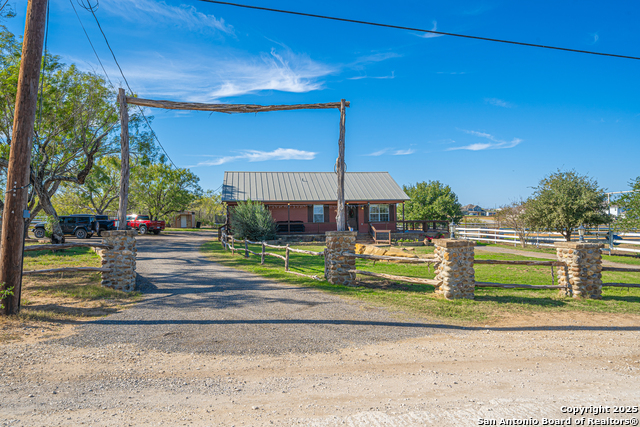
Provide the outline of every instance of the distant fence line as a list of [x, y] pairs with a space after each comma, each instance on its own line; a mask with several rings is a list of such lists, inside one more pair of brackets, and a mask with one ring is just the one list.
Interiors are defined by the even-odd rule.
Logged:
[[[480, 228], [456, 227], [456, 237], [461, 239], [495, 243], [495, 244], [502, 243], [512, 244], [516, 246], [522, 242], [516, 230], [508, 228]], [[605, 250], [636, 253], [640, 253], [640, 248], [637, 249], [625, 247], [619, 247], [620, 244], [629, 245], [640, 246], [640, 233], [624, 232], [626, 233], [613, 233], [621, 239], [613, 239], [613, 235], [609, 233], [609, 230], [587, 229], [585, 232], [584, 241], [590, 243], [601, 243], [607, 245]], [[565, 239], [560, 233], [543, 231], [544, 232], [537, 232], [527, 231], [525, 239], [526, 243], [541, 247], [554, 247], [554, 243], [565, 241]], [[579, 240], [577, 231], [572, 237], [572, 241]]]

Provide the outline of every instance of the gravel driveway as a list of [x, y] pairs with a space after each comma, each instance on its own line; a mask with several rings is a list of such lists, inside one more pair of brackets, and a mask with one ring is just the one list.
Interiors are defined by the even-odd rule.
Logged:
[[352, 302], [309, 288], [278, 284], [250, 273], [222, 266], [206, 259], [198, 249], [211, 237], [211, 233], [184, 232], [158, 236], [146, 236], [138, 238], [138, 260], [137, 269], [141, 289], [145, 295], [144, 300], [132, 308], [82, 327], [78, 334], [68, 339], [66, 344], [93, 345], [111, 343], [137, 343], [142, 347], [169, 351], [202, 352], [212, 354], [269, 354], [326, 352], [349, 346], [396, 340], [430, 334], [434, 331], [432, 326], [420, 322], [400, 321], [384, 310], [368, 307], [359, 302]]
[[[640, 400], [640, 316], [585, 313], [542, 314], [504, 319], [499, 326], [460, 328], [395, 318], [385, 311], [309, 289], [277, 284], [259, 277], [212, 263], [197, 252], [211, 234], [174, 234], [140, 237], [138, 270], [145, 299], [128, 310], [69, 330], [70, 337], [9, 343], [0, 345], [0, 426], [253, 426], [452, 427], [480, 425], [479, 419], [517, 421], [552, 417], [561, 421], [569, 418], [562, 406], [585, 407], [592, 405], [637, 405]], [[601, 414], [598, 418], [631, 419], [630, 414]]]

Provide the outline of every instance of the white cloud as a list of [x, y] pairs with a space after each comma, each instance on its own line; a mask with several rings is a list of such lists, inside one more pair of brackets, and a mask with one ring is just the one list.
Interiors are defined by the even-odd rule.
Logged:
[[[420, 33], [422, 34], [417, 34], [419, 37], [424, 38], [435, 38], [443, 36], [442, 34], [426, 33]], [[433, 26], [431, 29], [431, 31], [437, 31], [437, 21], [433, 20], [435, 21], [432, 21]]]
[[367, 154], [364, 156], [380, 156], [384, 154], [390, 150], [389, 148], [384, 148], [384, 149], [370, 153], [371, 154]]
[[415, 153], [416, 150], [412, 149], [408, 149], [404, 150], [397, 150], [392, 154], [395, 155], [409, 155]]
[[132, 22], [141, 23], [141, 22], [164, 23], [175, 25], [183, 26], [191, 30], [214, 30], [229, 34], [233, 34], [233, 27], [225, 23], [224, 19], [200, 12], [193, 6], [184, 5], [176, 6], [169, 5], [163, 1], [143, 0], [120, 0], [112, 1], [103, 1], [99, 4], [110, 13], [121, 17]]
[[463, 150], [478, 151], [490, 149], [505, 149], [512, 148], [520, 144], [523, 140], [519, 138], [514, 138], [510, 141], [499, 140], [492, 135], [484, 132], [473, 131], [465, 130], [461, 130], [468, 134], [483, 138], [489, 139], [492, 142], [488, 143], [474, 143], [466, 146], [456, 147], [451, 147], [446, 151], [459, 150]]
[[[296, 53], [287, 48], [278, 51], [274, 48], [268, 53], [262, 53], [257, 56], [219, 53], [215, 55], [208, 55], [190, 52], [167, 57], [156, 52], [140, 52], [134, 60], [120, 62], [133, 89], [143, 97], [215, 103], [224, 98], [254, 93], [267, 90], [301, 93], [322, 89], [325, 85], [321, 78], [336, 72], [338, 68], [314, 61], [306, 55]], [[118, 76], [118, 70], [112, 67], [106, 69], [110, 76]]]
[[508, 102], [497, 98], [485, 98], [485, 102], [492, 105], [507, 108], [512, 108], [513, 106], [514, 105]]
[[599, 40], [599, 36], [597, 32], [590, 34], [590, 35], [592, 39], [591, 44], [596, 44]]
[[202, 166], [215, 166], [237, 161], [244, 160], [250, 162], [256, 162], [276, 160], [313, 160], [317, 154], [316, 152], [305, 151], [296, 149], [286, 148], [279, 148], [270, 152], [255, 150], [243, 150], [237, 155], [220, 157], [198, 163], [195, 167]]
[[392, 71], [391, 75], [383, 76], [369, 76], [365, 75], [352, 77], [349, 77], [348, 80], [352, 80], [371, 79], [394, 79], [395, 77], [394, 71]]
[[365, 154], [365, 156], [380, 156], [388, 153], [395, 156], [402, 155], [409, 155], [415, 153], [416, 150], [412, 149], [399, 150], [395, 150], [390, 147], [388, 147], [368, 154]]
[[277, 52], [274, 47], [269, 54], [264, 53], [260, 55], [260, 60], [239, 61], [226, 63], [226, 72], [222, 82], [210, 91], [208, 95], [210, 99], [216, 99], [253, 93], [264, 90], [275, 90], [288, 92], [301, 93], [321, 89], [324, 84], [317, 79], [337, 71], [334, 68], [314, 61], [304, 54], [296, 54], [289, 49], [285, 49], [282, 53]]

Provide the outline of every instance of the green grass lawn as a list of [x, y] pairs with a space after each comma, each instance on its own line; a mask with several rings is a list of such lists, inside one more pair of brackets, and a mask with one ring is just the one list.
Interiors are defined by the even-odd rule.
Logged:
[[[640, 314], [640, 288], [604, 288], [602, 300], [581, 300], [559, 296], [558, 290], [544, 290], [477, 288], [474, 301], [463, 300], [448, 301], [435, 296], [433, 286], [403, 283], [358, 276], [359, 286], [351, 287], [332, 285], [325, 281], [318, 281], [285, 273], [283, 260], [273, 257], [266, 257], [265, 266], [260, 265], [260, 257], [252, 255], [247, 259], [240, 255], [232, 256], [229, 251], [224, 251], [219, 242], [210, 242], [203, 245], [202, 250], [212, 259], [222, 264], [254, 273], [279, 282], [312, 287], [343, 296], [358, 299], [374, 305], [383, 306], [432, 319], [445, 320], [455, 323], [465, 323], [495, 320], [506, 314], [529, 314], [535, 312], [581, 311], [590, 312]], [[476, 280], [482, 282], [511, 283], [537, 285], [548, 285], [552, 284], [550, 267], [490, 265], [475, 265]], [[398, 264], [357, 259], [357, 269], [413, 277], [434, 278], [433, 266], [429, 267], [413, 264]], [[290, 253], [290, 270], [323, 277], [324, 262], [322, 257]], [[603, 282], [640, 283], [640, 273], [604, 272]], [[475, 256], [479, 259], [520, 260], [540, 260], [535, 258], [507, 254], [484, 254]], [[434, 247], [415, 247], [417, 253], [433, 252]], [[314, 251], [322, 251], [324, 246], [301, 246], [299, 248]], [[259, 246], [249, 245], [250, 249], [256, 252], [262, 251]], [[285, 255], [284, 250], [268, 249], [268, 251]]]

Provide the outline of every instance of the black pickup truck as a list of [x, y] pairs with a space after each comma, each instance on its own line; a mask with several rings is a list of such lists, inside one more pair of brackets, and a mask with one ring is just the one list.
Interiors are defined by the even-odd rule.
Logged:
[[[62, 230], [65, 235], [73, 235], [79, 239], [91, 238], [93, 234], [99, 232], [98, 223], [94, 215], [84, 214], [75, 214], [77, 215], [59, 216], [60, 224]], [[36, 238], [45, 238], [45, 228], [43, 223], [34, 224], [33, 232]]]
[[106, 215], [95, 215], [95, 217], [98, 223], [99, 227], [97, 234], [97, 235], [101, 237], [101, 235], [102, 231], [106, 231], [117, 230], [117, 220], [112, 220]]

